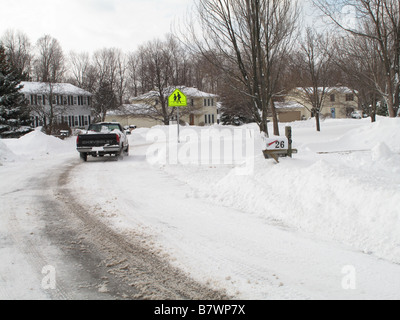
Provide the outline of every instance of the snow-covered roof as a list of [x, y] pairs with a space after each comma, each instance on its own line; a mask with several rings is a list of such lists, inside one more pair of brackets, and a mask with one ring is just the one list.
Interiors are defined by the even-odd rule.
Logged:
[[274, 103], [276, 108], [279, 109], [295, 109], [304, 108], [304, 106], [299, 103], [295, 101], [289, 101], [285, 102], [276, 102]]
[[[75, 95], [86, 96], [93, 95], [87, 91], [68, 83], [51, 83], [53, 93], [61, 95]], [[21, 82], [21, 85], [23, 85], [21, 92], [25, 94], [47, 94], [50, 90], [50, 84], [41, 82]]]
[[[171, 95], [176, 89], [178, 89], [188, 97], [186, 98], [217, 98], [218, 96], [214, 94], [203, 92], [196, 88], [190, 87], [180, 86], [176, 86], [178, 87], [168, 87], [163, 90], [164, 95], [167, 96]], [[131, 99], [134, 101], [137, 101], [156, 98], [160, 96], [160, 93], [157, 91], [151, 91], [149, 92], [139, 96]]]
[[145, 104], [123, 104], [119, 109], [113, 110], [108, 112], [108, 115], [112, 116], [112, 115], [116, 116], [135, 115], [148, 115], [154, 113], [155, 110], [153, 106]]
[[[339, 87], [327, 87], [326, 88], [322, 87], [318, 87], [318, 91], [321, 92], [324, 90], [325, 90], [325, 92], [329, 94], [329, 93], [338, 92], [344, 94], [352, 94], [357, 91], [354, 90], [348, 87], [343, 86]], [[304, 87], [298, 87], [294, 90], [299, 91], [303, 91], [312, 92], [313, 88], [311, 87], [302, 88]]]

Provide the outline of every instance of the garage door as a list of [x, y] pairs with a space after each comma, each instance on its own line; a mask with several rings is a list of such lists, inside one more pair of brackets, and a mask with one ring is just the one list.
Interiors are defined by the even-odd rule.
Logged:
[[297, 121], [301, 120], [301, 111], [291, 111], [289, 112], [283, 112], [279, 113], [279, 121], [282, 122], [290, 122]]

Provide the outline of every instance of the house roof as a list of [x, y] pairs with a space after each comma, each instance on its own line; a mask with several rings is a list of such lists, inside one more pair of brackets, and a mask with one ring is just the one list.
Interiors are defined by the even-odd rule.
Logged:
[[[73, 95], [88, 96], [93, 95], [87, 91], [68, 83], [56, 83], [52, 84], [53, 88], [52, 89], [54, 94], [65, 95]], [[20, 92], [27, 94], [47, 94], [50, 90], [50, 84], [46, 83], [40, 82], [21, 82], [21, 85], [24, 85]]]
[[[339, 87], [339, 86], [337, 87], [318, 87], [318, 91], [321, 92], [322, 92], [324, 89], [327, 94], [334, 92], [338, 92], [344, 94], [353, 94], [355, 91], [356, 93], [358, 92], [348, 87], [343, 86]], [[304, 87], [298, 87], [294, 90], [299, 91], [303, 91], [312, 92], [313, 88], [311, 87], [302, 88]]]
[[[179, 86], [175, 87], [168, 87], [163, 90], [164, 95], [167, 96], [171, 95], [176, 89], [178, 89], [184, 93], [188, 98], [214, 98], [218, 97], [217, 95], [201, 91], [196, 88], [183, 86]], [[160, 96], [160, 93], [157, 91], [151, 91], [149, 92], [144, 94], [140, 96], [132, 98], [132, 101], [139, 101], [143, 100], [156, 98]]]
[[295, 101], [288, 101], [286, 102], [275, 102], [274, 104], [276, 108], [281, 110], [298, 109], [302, 108], [301, 109], [305, 108], [304, 106], [299, 103]]
[[123, 104], [119, 109], [108, 111], [108, 115], [122, 116], [129, 115], [150, 115], [155, 112], [154, 111], [154, 107], [150, 105], [144, 104]]

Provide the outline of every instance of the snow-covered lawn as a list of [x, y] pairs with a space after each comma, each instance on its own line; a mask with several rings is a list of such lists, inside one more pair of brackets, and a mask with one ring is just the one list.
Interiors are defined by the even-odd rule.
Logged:
[[[379, 118], [377, 123], [371, 124], [369, 120], [327, 120], [322, 123], [322, 133], [315, 132], [313, 121], [292, 123], [294, 146], [299, 152], [291, 159], [282, 159], [278, 165], [274, 160], [265, 160], [261, 153], [262, 140], [254, 125], [245, 126], [240, 133], [237, 128], [217, 126], [210, 128], [182, 128], [182, 141], [178, 146], [173, 128], [163, 127], [135, 130], [131, 136], [131, 155], [118, 162], [109, 162], [93, 159], [74, 168], [69, 186], [94, 215], [98, 215], [122, 233], [133, 229], [142, 232], [158, 253], [163, 255], [194, 278], [217, 288], [224, 288], [237, 298], [252, 299], [375, 299], [400, 299], [400, 119]], [[11, 180], [18, 167], [32, 177], [39, 167], [62, 164], [61, 159], [78, 157], [73, 138], [63, 141], [51, 138], [36, 131], [18, 140], [0, 140], [0, 195], [7, 192], [6, 180]], [[221, 154], [216, 155], [206, 139], [210, 130], [226, 133], [220, 146]], [[236, 142], [248, 158], [231, 161], [222, 153]], [[4, 256], [0, 256], [0, 271], [6, 269], [8, 251], [3, 247]], [[247, 137], [253, 145], [239, 144]], [[19, 184], [15, 180], [12, 187], [17, 188]]]

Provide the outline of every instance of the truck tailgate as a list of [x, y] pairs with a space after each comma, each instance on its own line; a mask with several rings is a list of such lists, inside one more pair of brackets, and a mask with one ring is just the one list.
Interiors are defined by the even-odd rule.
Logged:
[[79, 135], [78, 138], [77, 143], [77, 147], [98, 147], [115, 145], [119, 145], [119, 142], [116, 134], [90, 134], [86, 135]]

